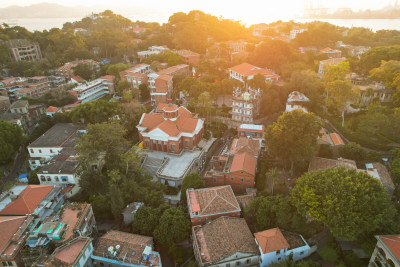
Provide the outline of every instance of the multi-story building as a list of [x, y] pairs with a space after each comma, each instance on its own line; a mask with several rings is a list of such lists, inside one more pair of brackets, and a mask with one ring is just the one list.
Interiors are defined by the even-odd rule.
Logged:
[[[51, 161], [53, 158], [61, 153], [64, 148], [66, 150], [65, 154], [71, 153], [71, 155], [74, 155], [73, 149], [80, 137], [85, 133], [84, 129], [74, 125], [71, 123], [58, 123], [51, 128], [45, 133], [29, 145], [27, 147], [30, 156], [29, 160], [30, 166], [32, 170], [38, 167], [40, 167]], [[68, 180], [66, 177], [65, 182], [72, 182], [72, 180]], [[51, 181], [56, 181], [55, 179], [51, 179]], [[63, 157], [67, 159], [69, 157]], [[64, 179], [60, 179], [61, 182]]]
[[374, 250], [369, 262], [368, 267], [387, 266], [393, 266], [397, 267], [400, 266], [400, 235], [378, 235], [374, 237], [378, 240]]
[[396, 92], [396, 90], [389, 88], [387, 88], [384, 84], [378, 83], [373, 84], [359, 85], [358, 86], [360, 90], [360, 103], [364, 105], [367, 105], [371, 103], [376, 100], [382, 103], [389, 103], [393, 101], [393, 96]]
[[34, 61], [41, 60], [42, 56], [40, 48], [38, 43], [29, 41], [25, 39], [14, 39], [7, 41], [5, 44], [8, 49], [11, 58], [13, 62], [26, 61]]
[[0, 95], [0, 112], [7, 110], [10, 106], [10, 101], [8, 96], [4, 96]]
[[41, 221], [48, 216], [53, 215], [61, 207], [64, 202], [60, 186], [46, 185], [17, 185], [9, 190], [2, 193], [0, 197], [0, 216], [24, 216], [30, 214]]
[[342, 57], [340, 58], [332, 58], [325, 60], [320, 61], [319, 66], [319, 68], [318, 73], [322, 75], [326, 73], [330, 66], [335, 66], [342, 62], [346, 60], [346, 58]]
[[293, 92], [289, 94], [286, 104], [286, 110], [284, 111], [289, 112], [295, 110], [301, 110], [305, 112], [308, 112], [308, 108], [307, 107], [310, 101], [309, 98], [304, 95], [304, 94], [297, 91], [293, 91]]
[[200, 267], [213, 266], [259, 266], [259, 251], [252, 234], [244, 218], [226, 217], [221, 217], [204, 225], [192, 226], [192, 236], [195, 259]]
[[183, 149], [191, 150], [195, 148], [202, 138], [204, 130], [204, 121], [189, 111], [184, 107], [179, 107], [170, 103], [168, 104], [159, 104], [157, 108], [150, 113], [144, 113], [141, 118], [137, 127], [139, 132], [139, 136], [144, 148], [159, 151], [179, 154]]
[[302, 259], [309, 256], [310, 247], [304, 238], [299, 234], [283, 231], [278, 228], [274, 228], [260, 232], [254, 234], [256, 242], [258, 246], [260, 254], [260, 259], [259, 266], [264, 267], [269, 266], [272, 262], [278, 263], [283, 261], [291, 257], [295, 261]]
[[340, 58], [342, 55], [342, 51], [337, 49], [333, 49], [329, 47], [326, 48], [321, 50], [320, 53], [323, 54], [327, 55], [329, 59], [330, 58]]
[[142, 60], [150, 56], [150, 55], [159, 54], [161, 53], [169, 50], [170, 49], [165, 46], [152, 46], [148, 48], [149, 49], [145, 51], [141, 51], [137, 52], [137, 53], [139, 60]]
[[249, 137], [253, 139], [259, 140], [263, 140], [265, 130], [265, 126], [264, 125], [244, 124], [240, 124], [238, 127], [238, 137]]
[[162, 266], [160, 254], [153, 250], [153, 238], [145, 236], [112, 230], [107, 233], [98, 239], [98, 241], [94, 249], [91, 257], [94, 266], [112, 266], [116, 267], [120, 266], [137, 267], [151, 266], [154, 267], [160, 267]]
[[111, 75], [101, 76], [100, 78], [90, 82], [82, 84], [72, 89], [72, 92], [74, 92], [78, 100], [83, 103], [99, 99], [106, 96], [113, 95], [115, 90], [114, 81], [115, 83], [115, 76]]
[[294, 29], [293, 29], [290, 31], [289, 38], [292, 40], [296, 38], [297, 34], [303, 33], [304, 32], [308, 30], [304, 28], [296, 28]]
[[0, 82], [0, 91], [4, 91], [3, 95], [9, 96], [11, 102], [17, 101], [19, 99], [23, 97], [36, 98], [44, 95], [47, 91], [51, 89], [49, 80], [47, 76], [37, 76], [31, 77], [26, 78], [22, 77], [8, 78]]
[[230, 216], [240, 218], [241, 210], [238, 202], [230, 185], [226, 186], [221, 186], [208, 188], [196, 189], [190, 188], [186, 191], [188, 211], [191, 219], [192, 225], [201, 225], [209, 222], [218, 218], [222, 216]]
[[93, 266], [91, 256], [93, 253], [93, 247], [91, 238], [87, 237], [78, 237], [56, 248], [51, 255], [42, 255], [32, 266], [40, 267], [45, 266], [71, 266], [75, 267], [82, 266]]
[[232, 102], [232, 109], [231, 113], [233, 121], [238, 123], [250, 123], [250, 124], [254, 122], [255, 118], [258, 114], [260, 108], [261, 98], [261, 91], [249, 88], [243, 91], [241, 88], [236, 88], [233, 93]]
[[148, 79], [147, 76], [152, 70], [151, 71], [150, 65], [146, 64], [139, 64], [131, 68], [125, 70], [119, 73], [121, 80], [127, 80], [133, 87], [138, 88], [140, 84], [146, 84]]
[[189, 50], [182, 49], [182, 50], [173, 51], [176, 53], [181, 56], [184, 60], [186, 64], [190, 65], [195, 66], [199, 63], [200, 59], [200, 54], [194, 52]]
[[56, 74], [59, 76], [63, 76], [66, 80], [70, 80], [74, 75], [73, 68], [80, 64], [88, 64], [94, 71], [98, 72], [100, 69], [100, 64], [96, 61], [89, 59], [85, 60], [79, 60], [71, 62], [66, 63], [62, 66], [56, 69]]
[[[271, 83], [280, 81], [279, 80], [280, 76], [273, 71], [269, 69], [256, 67], [256, 66], [246, 63], [242, 63], [242, 64], [232, 67], [228, 69], [229, 73], [229, 77], [232, 79], [236, 79], [244, 83], [254, 78], [254, 76], [258, 74], [262, 74], [265, 77], [266, 81]], [[248, 87], [248, 85], [245, 86]]]
[[3, 266], [25, 266], [21, 258], [21, 251], [24, 246], [30, 230], [34, 224], [34, 220], [33, 216], [29, 215], [22, 215], [18, 216], [0, 216], [0, 264]]

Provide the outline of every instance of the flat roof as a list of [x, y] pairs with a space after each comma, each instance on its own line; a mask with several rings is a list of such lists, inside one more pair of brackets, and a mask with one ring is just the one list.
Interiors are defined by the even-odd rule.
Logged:
[[239, 127], [239, 129], [243, 129], [256, 130], [262, 130], [264, 129], [264, 125], [247, 124], [246, 124], [241, 124]]
[[34, 147], [61, 147], [65, 144], [67, 146], [73, 146], [72, 142], [76, 142], [78, 140], [76, 134], [79, 129], [79, 127], [71, 123], [58, 123], [51, 128], [28, 146], [29, 148]]

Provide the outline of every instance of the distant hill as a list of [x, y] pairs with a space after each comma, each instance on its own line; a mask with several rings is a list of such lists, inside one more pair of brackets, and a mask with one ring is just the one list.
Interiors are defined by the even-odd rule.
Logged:
[[0, 19], [6, 19], [29, 18], [65, 18], [82, 17], [88, 15], [89, 11], [85, 8], [73, 7], [68, 7], [57, 4], [49, 3], [42, 3], [38, 4], [34, 4], [29, 6], [23, 6], [25, 7], [15, 5], [4, 8], [0, 8]]

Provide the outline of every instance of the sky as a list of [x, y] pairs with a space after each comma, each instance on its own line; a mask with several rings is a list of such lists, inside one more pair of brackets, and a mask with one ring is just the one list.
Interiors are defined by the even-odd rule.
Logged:
[[395, 0], [355, 0], [351, 1], [347, 0], [250, 0], [156, 0], [97, 0], [6, 0], [0, 0], [0, 7], [6, 7], [12, 5], [17, 5], [24, 6], [43, 2], [56, 3], [67, 6], [94, 6], [120, 10], [124, 7], [129, 6], [139, 6], [151, 9], [154, 8], [172, 13], [180, 11], [185, 12], [196, 9], [218, 16], [231, 19], [240, 20], [246, 23], [255, 23], [259, 21], [274, 21], [279, 19], [284, 20], [292, 19], [303, 14], [304, 1], [313, 1], [313, 6], [318, 6], [336, 9], [337, 8], [346, 7], [356, 10], [365, 9], [379, 9], [395, 2]]

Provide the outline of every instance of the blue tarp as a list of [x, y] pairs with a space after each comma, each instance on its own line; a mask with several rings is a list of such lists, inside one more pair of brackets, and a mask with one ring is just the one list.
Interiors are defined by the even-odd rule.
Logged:
[[19, 176], [18, 178], [20, 179], [21, 178], [27, 178], [28, 177], [28, 173], [24, 173], [20, 175]]

